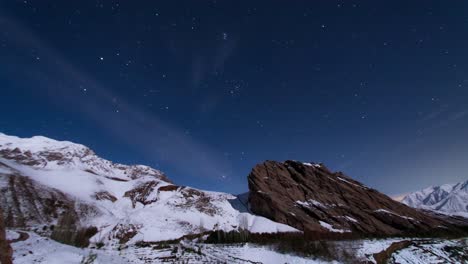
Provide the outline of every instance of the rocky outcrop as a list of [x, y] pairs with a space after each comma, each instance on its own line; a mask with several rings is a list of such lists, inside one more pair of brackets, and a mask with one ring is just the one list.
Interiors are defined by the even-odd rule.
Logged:
[[[1, 162], [0, 167], [4, 170], [0, 175], [0, 179], [4, 184], [0, 185], [0, 202], [3, 212], [0, 216], [4, 216], [5, 220], [4, 223], [6, 227], [21, 228], [28, 228], [41, 229], [37, 231], [44, 235], [50, 235], [52, 239], [67, 244], [83, 247], [89, 245], [89, 238], [97, 232], [91, 227], [80, 227], [80, 219], [99, 214], [98, 209], [91, 205], [76, 201], [70, 196], [65, 194], [60, 191], [41, 184], [26, 176], [21, 175], [12, 168]], [[97, 192], [95, 198], [112, 200], [117, 199], [106, 192]]]
[[1, 206], [0, 209], [0, 263], [3, 264], [11, 264], [12, 262], [12, 249], [6, 237], [6, 231], [3, 219], [2, 210]]
[[157, 197], [151, 194], [153, 194], [157, 188], [156, 187], [158, 186], [159, 182], [155, 181], [150, 181], [141, 184], [135, 188], [129, 191], [125, 192], [124, 197], [126, 197], [130, 198], [132, 202], [132, 206], [135, 208], [137, 202], [142, 203], [140, 204], [147, 205], [153, 203], [157, 201]]
[[354, 180], [340, 172], [332, 172], [322, 164], [301, 163], [294, 161], [279, 162], [267, 161], [256, 166], [248, 176], [249, 190], [249, 207], [252, 212], [278, 222], [283, 223], [308, 232], [318, 233], [353, 234], [378, 235], [425, 234], [435, 230], [442, 232], [450, 231], [454, 233], [461, 232], [458, 228], [461, 223], [468, 227], [468, 222], [460, 223], [459, 219], [452, 221], [448, 218], [444, 219], [409, 207], [393, 200], [389, 197]]
[[214, 216], [217, 212], [216, 206], [213, 206], [213, 202], [216, 202], [214, 198], [199, 190], [184, 186], [179, 186], [170, 184], [161, 186], [161, 182], [151, 181], [139, 185], [129, 191], [125, 192], [124, 197], [129, 198], [132, 202], [133, 209], [139, 203], [145, 206], [157, 202], [161, 193], [168, 192], [180, 192], [181, 198], [178, 203], [173, 204], [174, 207], [186, 209], [194, 208], [201, 212]]
[[27, 177], [14, 174], [5, 175], [0, 175], [0, 179], [8, 183], [2, 187], [0, 185], [0, 203], [3, 207], [5, 219], [5, 225], [9, 227], [24, 227], [30, 225], [49, 223], [54, 222], [62, 211], [68, 208], [72, 202], [66, 195], [54, 189], [43, 186]]
[[56, 226], [55, 226], [51, 235], [51, 238], [59, 242], [79, 247], [87, 247], [89, 244], [89, 240], [92, 236], [96, 234], [98, 230], [94, 227], [81, 227], [78, 214], [73, 207], [72, 207], [61, 215], [58, 221]]
[[76, 206], [79, 210], [78, 214], [81, 217], [91, 214], [93, 215], [98, 214], [98, 210], [90, 205], [78, 202], [75, 202], [73, 198], [55, 189], [41, 184], [26, 176], [15, 174], [4, 174], [0, 173], [0, 180], [7, 184], [0, 185], [0, 204], [3, 208], [3, 214], [5, 218], [5, 225], [8, 227], [24, 228], [30, 226], [50, 225], [56, 223], [63, 214]]

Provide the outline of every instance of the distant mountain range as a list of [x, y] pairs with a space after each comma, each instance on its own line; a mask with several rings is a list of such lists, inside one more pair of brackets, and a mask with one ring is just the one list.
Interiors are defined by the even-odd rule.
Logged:
[[468, 218], [468, 179], [466, 181], [454, 184], [445, 184], [440, 186], [430, 187], [423, 190], [411, 193], [404, 197], [401, 202], [411, 207], [435, 211], [440, 212], [445, 214], [463, 216]]

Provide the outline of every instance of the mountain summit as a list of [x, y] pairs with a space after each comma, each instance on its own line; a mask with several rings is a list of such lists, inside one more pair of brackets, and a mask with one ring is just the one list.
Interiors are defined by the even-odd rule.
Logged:
[[412, 207], [435, 211], [446, 214], [453, 215], [458, 215], [468, 217], [468, 180], [466, 181], [454, 184], [445, 184], [440, 186], [430, 187], [423, 190], [408, 194], [403, 198], [402, 202]]

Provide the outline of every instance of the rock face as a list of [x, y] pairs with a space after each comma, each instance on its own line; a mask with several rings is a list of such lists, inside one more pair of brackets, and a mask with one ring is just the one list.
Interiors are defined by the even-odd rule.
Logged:
[[354, 180], [340, 172], [332, 172], [321, 164], [302, 163], [294, 161], [279, 162], [267, 161], [254, 167], [248, 177], [249, 189], [249, 204], [251, 212], [261, 215], [278, 222], [283, 223], [308, 232], [377, 235], [425, 234], [435, 230], [441, 231], [448, 230], [455, 233], [468, 226], [468, 222], [458, 219], [443, 218], [438, 216], [430, 215], [423, 211], [414, 209], [393, 200], [389, 197]]
[[12, 262], [12, 249], [9, 244], [6, 238], [6, 233], [5, 226], [3, 220], [1, 208], [0, 209], [0, 263], [3, 264], [11, 264]]

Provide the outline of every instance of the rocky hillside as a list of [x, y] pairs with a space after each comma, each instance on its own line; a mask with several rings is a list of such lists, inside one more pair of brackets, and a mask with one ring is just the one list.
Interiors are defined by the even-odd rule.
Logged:
[[354, 234], [381, 235], [426, 234], [435, 230], [442, 232], [448, 231], [453, 233], [462, 232], [458, 227], [468, 226], [468, 221], [432, 215], [395, 201], [389, 197], [354, 180], [340, 172], [332, 172], [322, 164], [303, 163], [294, 161], [279, 162], [267, 161], [254, 167], [248, 177], [249, 191], [249, 207], [253, 213], [264, 216], [275, 221], [289, 225], [301, 230], [318, 233]]
[[64, 243], [84, 247], [91, 243], [108, 246], [116, 246], [143, 241], [159, 241], [176, 239], [189, 234], [199, 233], [209, 230], [229, 230], [246, 229], [252, 232], [269, 232], [298, 231], [294, 228], [248, 213], [242, 213], [232, 207], [229, 200], [236, 198], [229, 194], [205, 191], [173, 184], [162, 172], [143, 165], [129, 166], [115, 163], [98, 157], [94, 152], [85, 146], [69, 142], [57, 141], [43, 137], [19, 138], [0, 134], [0, 207], [3, 211], [6, 226], [30, 229]]
[[424, 190], [408, 194], [403, 198], [402, 203], [415, 208], [419, 208], [438, 212], [451, 215], [460, 215], [468, 218], [468, 180], [466, 181], [454, 184], [447, 184], [439, 186], [431, 187], [424, 189]]

